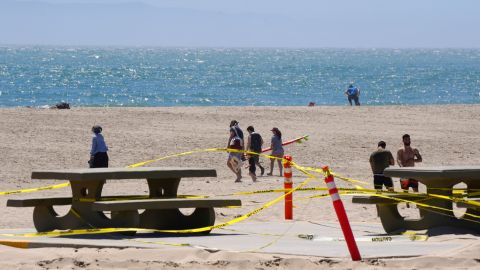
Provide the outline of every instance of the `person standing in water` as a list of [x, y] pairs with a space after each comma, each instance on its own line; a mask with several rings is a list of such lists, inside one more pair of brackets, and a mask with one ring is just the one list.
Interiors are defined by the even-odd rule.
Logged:
[[352, 106], [352, 101], [354, 101], [356, 106], [360, 106], [359, 98], [360, 94], [360, 89], [356, 87], [352, 84], [350, 84], [348, 88], [345, 92], [346, 97], [347, 96], [349, 104]]

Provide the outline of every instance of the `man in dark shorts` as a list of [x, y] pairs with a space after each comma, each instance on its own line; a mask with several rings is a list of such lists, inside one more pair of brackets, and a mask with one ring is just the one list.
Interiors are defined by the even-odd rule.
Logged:
[[[255, 131], [253, 126], [249, 126], [248, 128], [247, 126], [247, 131], [249, 134], [246, 149], [251, 152], [260, 153], [261, 153], [262, 150], [263, 140], [260, 134], [256, 132]], [[259, 162], [259, 155], [255, 155], [251, 154], [253, 155], [248, 155], [249, 167], [249, 174], [254, 182], [256, 181], [256, 165], [258, 165], [261, 171], [261, 173], [262, 177], [264, 173], [264, 169]]]
[[372, 170], [374, 178], [374, 188], [378, 190], [382, 190], [384, 184], [388, 191], [393, 191], [393, 183], [391, 178], [383, 175], [384, 169], [390, 166], [395, 164], [393, 156], [391, 152], [385, 149], [387, 144], [383, 141], [378, 142], [378, 146], [377, 150], [372, 153], [369, 160]]
[[[407, 133], [402, 136], [404, 147], [400, 148], [397, 153], [397, 162], [400, 167], [414, 167], [416, 162], [422, 162], [422, 157], [417, 149], [410, 146], [411, 142], [410, 137]], [[413, 187], [412, 188], [414, 192], [418, 192], [418, 181], [414, 179], [400, 179], [401, 188], [406, 192], [408, 192], [409, 187]]]

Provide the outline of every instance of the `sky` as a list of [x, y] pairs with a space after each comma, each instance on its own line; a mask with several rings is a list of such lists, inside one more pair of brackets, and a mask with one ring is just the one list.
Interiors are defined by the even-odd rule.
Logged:
[[182, 47], [284, 47], [317, 48], [329, 47], [340, 48], [480, 48], [480, 0], [267, 0], [80, 0], [0, 0], [0, 45], [54, 45], [77, 46], [137, 46]]

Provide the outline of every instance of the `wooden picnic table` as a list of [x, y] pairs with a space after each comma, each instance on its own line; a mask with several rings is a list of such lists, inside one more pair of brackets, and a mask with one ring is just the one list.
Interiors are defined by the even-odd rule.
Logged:
[[[480, 166], [444, 166], [442, 167], [390, 167], [385, 169], [384, 175], [389, 177], [408, 178], [417, 180], [426, 186], [427, 193], [424, 197], [409, 193], [397, 195], [400, 200], [391, 200], [377, 197], [372, 199], [377, 205], [378, 213], [384, 228], [387, 232], [392, 232], [400, 230], [421, 230], [441, 226], [451, 226], [467, 228], [480, 231], [480, 207], [470, 204], [458, 203], [456, 207], [466, 207], [466, 214], [471, 214], [475, 216], [464, 215], [460, 217], [456, 217], [453, 212], [454, 201], [435, 197], [435, 195], [454, 197], [452, 188], [456, 185], [463, 182], [467, 185], [467, 189], [463, 199], [477, 202], [480, 197]], [[401, 202], [402, 197], [407, 200], [419, 200], [419, 202], [434, 207], [419, 207], [420, 215], [420, 219], [406, 219], [399, 214], [397, 204]], [[357, 198], [357, 203], [362, 203], [361, 199]]]
[[[215, 219], [214, 207], [241, 206], [241, 200], [225, 199], [215, 199], [205, 198], [199, 199], [177, 198], [179, 184], [182, 178], [216, 177], [216, 171], [212, 169], [164, 167], [143, 167], [141, 168], [106, 168], [32, 171], [32, 179], [50, 179], [67, 180], [71, 183], [72, 196], [56, 198], [12, 199], [7, 201], [7, 206], [16, 207], [34, 207], [33, 219], [35, 227], [40, 232], [58, 229], [101, 228], [140, 228], [166, 230], [178, 230], [205, 227], [214, 225]], [[146, 198], [131, 195], [102, 197], [102, 189], [106, 181], [114, 181], [119, 179], [140, 180], [146, 180], [148, 184], [149, 194]], [[64, 216], [60, 216], [53, 210], [53, 205], [71, 205], [71, 210]], [[191, 215], [184, 215], [179, 208], [196, 208]], [[105, 215], [104, 211], [111, 212], [110, 217]], [[140, 209], [146, 210], [139, 214]]]

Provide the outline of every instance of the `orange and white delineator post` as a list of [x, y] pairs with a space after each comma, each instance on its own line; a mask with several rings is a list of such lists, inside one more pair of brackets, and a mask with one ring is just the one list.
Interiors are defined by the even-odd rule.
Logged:
[[[292, 156], [288, 155], [283, 156], [284, 178], [284, 185], [285, 193], [291, 192], [293, 183], [292, 178], [292, 170], [291, 166]], [[292, 193], [285, 195], [285, 219], [288, 220], [292, 220], [293, 218], [293, 195]]]
[[330, 171], [327, 165], [322, 168], [326, 175], [325, 180], [330, 195], [332, 199], [336, 214], [342, 229], [344, 237], [346, 241], [351, 257], [353, 261], [357, 261], [361, 260], [361, 258], [354, 236], [350, 226], [349, 222], [344, 206], [338, 193], [338, 189], [337, 189], [335, 184], [333, 175], [331, 175]]

